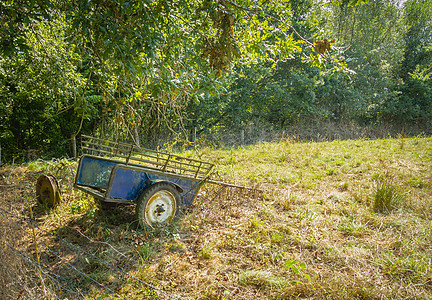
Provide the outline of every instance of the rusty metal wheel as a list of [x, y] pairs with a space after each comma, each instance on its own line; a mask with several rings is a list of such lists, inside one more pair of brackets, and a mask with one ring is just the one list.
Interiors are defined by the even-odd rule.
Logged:
[[180, 208], [181, 198], [179, 191], [172, 185], [166, 182], [159, 182], [151, 185], [143, 192], [138, 200], [136, 210], [137, 217], [141, 226], [149, 225], [151, 227], [167, 224], [172, 222], [178, 213]]
[[54, 207], [60, 203], [61, 199], [60, 190], [59, 185], [57, 180], [54, 176], [50, 175], [41, 175], [38, 179], [36, 185], [36, 194], [38, 202], [49, 207]]

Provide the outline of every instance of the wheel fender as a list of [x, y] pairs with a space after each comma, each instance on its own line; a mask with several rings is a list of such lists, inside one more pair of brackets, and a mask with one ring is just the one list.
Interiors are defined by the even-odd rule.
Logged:
[[177, 189], [180, 194], [182, 194], [184, 191], [178, 184], [167, 180], [151, 180], [151, 184], [160, 183], [167, 183], [172, 185]]

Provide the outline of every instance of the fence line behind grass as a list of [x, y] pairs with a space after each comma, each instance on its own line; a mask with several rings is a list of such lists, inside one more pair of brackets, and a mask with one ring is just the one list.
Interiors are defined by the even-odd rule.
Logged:
[[432, 134], [430, 131], [426, 132], [421, 128], [417, 128], [413, 126], [408, 128], [385, 125], [363, 126], [351, 123], [318, 122], [314, 124], [291, 126], [280, 130], [256, 126], [248, 127], [236, 130], [227, 130], [216, 133], [202, 133], [195, 137], [196, 144], [205, 144], [217, 147], [232, 147], [255, 144], [263, 142], [273, 142], [288, 139], [301, 142], [324, 142], [338, 140], [373, 139], [378, 139], [394, 137], [410, 137], [422, 135], [428, 136]]
[[[338, 140], [371, 139], [378, 139], [396, 137], [412, 137], [421, 135], [426, 136], [432, 135], [431, 129], [425, 131], [424, 128], [412, 126], [406, 128], [393, 125], [372, 125], [364, 126], [353, 123], [343, 122], [317, 122], [313, 124], [302, 124], [289, 126], [283, 129], [277, 129], [260, 126], [255, 124], [236, 129], [228, 128], [208, 132], [199, 130], [195, 127], [188, 130], [187, 136], [189, 143], [180, 140], [185, 136], [179, 139], [172, 133], [161, 134], [152, 138], [148, 138], [144, 136], [140, 138], [142, 146], [151, 149], [174, 150], [188, 145], [218, 148], [244, 146], [266, 142], [275, 142], [288, 139], [293, 141], [304, 142], [322, 142]], [[131, 139], [123, 142], [134, 143]]]

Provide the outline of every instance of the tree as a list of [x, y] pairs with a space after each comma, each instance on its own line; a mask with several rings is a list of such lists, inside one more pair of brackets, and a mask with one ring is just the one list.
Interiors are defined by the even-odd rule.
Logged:
[[419, 124], [431, 124], [432, 110], [432, 78], [431, 80], [432, 56], [432, 1], [424, 1], [410, 0], [405, 3], [404, 7], [405, 25], [407, 29], [404, 35], [405, 46], [404, 53], [400, 67], [400, 76], [404, 83], [400, 87], [400, 96], [396, 98], [388, 110], [399, 119]]
[[[112, 0], [85, 1], [81, 0], [42, 0], [28, 1], [6, 0], [0, 3], [0, 48], [2, 97], [0, 108], [4, 113], [1, 126], [5, 129], [4, 139], [24, 140], [24, 144], [14, 143], [17, 149], [30, 149], [36, 146], [29, 139], [33, 134], [25, 128], [36, 128], [45, 134], [40, 138], [62, 144], [81, 130], [106, 137], [128, 136], [140, 142], [137, 137], [143, 134], [149, 138], [165, 133], [185, 134], [189, 126], [200, 126], [216, 124], [224, 117], [224, 123], [240, 126], [250, 117], [281, 127], [314, 116], [324, 114], [339, 120], [346, 112], [357, 111], [358, 116], [364, 107], [376, 107], [378, 99], [389, 98], [388, 88], [393, 82], [379, 80], [382, 75], [389, 78], [386, 66], [397, 60], [387, 50], [384, 63], [376, 53], [380, 48], [391, 49], [396, 30], [389, 25], [397, 19], [393, 2], [373, 1], [359, 9], [356, 5], [359, 1], [330, 2], [326, 4], [305, 0], [267, 1], [233, 0], [146, 0], [142, 1]], [[317, 53], [313, 41], [333, 37], [339, 38], [330, 52]], [[349, 82], [342, 74], [347, 64], [359, 69], [362, 76], [352, 76]], [[344, 61], [347, 52], [360, 58], [355, 62]], [[326, 14], [330, 14], [333, 25], [325, 26]], [[51, 121], [54, 128], [47, 139], [47, 126]], [[19, 77], [28, 73], [32, 76], [21, 82]], [[377, 21], [389, 17], [389, 21], [383, 25]], [[24, 115], [33, 110], [29, 122]], [[369, 42], [367, 33], [373, 35], [373, 43]], [[370, 29], [366, 23], [369, 19], [373, 21]], [[344, 29], [340, 24], [353, 24]], [[306, 68], [300, 61], [310, 63]], [[358, 99], [351, 101], [352, 94]]]
[[338, 88], [342, 94], [346, 91], [351, 91], [338, 100], [340, 106], [344, 107], [343, 113], [350, 118], [366, 123], [380, 121], [382, 117], [382, 112], [397, 95], [397, 87], [400, 82], [397, 67], [402, 58], [403, 52], [403, 43], [401, 36], [405, 30], [402, 20], [403, 16], [399, 1], [389, 0], [376, 0], [354, 6], [344, 3], [330, 6], [330, 10], [324, 11], [328, 16], [329, 21], [326, 25], [325, 33], [337, 39], [338, 43], [346, 49], [347, 63], [349, 68], [356, 72], [348, 78], [342, 79]]
[[16, 56], [5, 57], [0, 60], [0, 109], [2, 109], [0, 120], [4, 153], [11, 155], [22, 155], [30, 150], [45, 151], [57, 149], [57, 154], [64, 153], [66, 148], [64, 143], [65, 137], [70, 138], [72, 132], [79, 130], [80, 117], [88, 117], [89, 108], [78, 104], [82, 100], [76, 98], [83, 93], [86, 80], [76, 71], [79, 58], [72, 47], [64, 41], [65, 34], [64, 23], [60, 19], [55, 22], [32, 22], [29, 29], [26, 33], [26, 46], [30, 49], [25, 52], [18, 52]]
[[[251, 38], [256, 40], [264, 39], [268, 46], [262, 50], [264, 55], [259, 58], [248, 62], [242, 61], [238, 62], [232, 72], [228, 87], [218, 95], [197, 100], [190, 104], [189, 109], [193, 114], [195, 121], [191, 126], [198, 127], [202, 131], [209, 130], [213, 127], [232, 128], [243, 128], [252, 123], [278, 128], [282, 128], [290, 124], [294, 124], [305, 118], [310, 117], [313, 111], [313, 104], [316, 98], [314, 93], [315, 81], [313, 77], [317, 75], [318, 67], [311, 67], [301, 62], [300, 54], [304, 52], [307, 57], [316, 59], [316, 52], [314, 57], [312, 43], [306, 40], [312, 36], [311, 22], [308, 17], [312, 8], [312, 1], [289, 1], [286, 8], [291, 11], [290, 22], [291, 30], [290, 40], [291, 50], [284, 52], [278, 52], [278, 55], [271, 55], [274, 51], [273, 45], [283, 41], [276, 37], [268, 35], [263, 37], [261, 32], [257, 31]], [[294, 34], [301, 31], [304, 36]]]
[[[41, 45], [37, 45], [29, 40], [35, 32], [34, 27], [43, 24], [48, 28], [57, 22], [63, 22], [65, 33], [61, 42], [79, 58], [74, 64], [76, 73], [82, 82], [80, 87], [69, 94], [58, 98], [56, 86], [68, 83], [62, 80], [48, 84], [51, 89], [45, 90], [38, 99], [42, 102], [39, 111], [45, 105], [55, 112], [60, 112], [64, 107], [71, 110], [61, 114], [62, 121], [79, 120], [78, 125], [73, 125], [74, 129], [79, 130], [83, 119], [87, 127], [98, 128], [99, 135], [108, 132], [124, 133], [132, 136], [140, 130], [150, 135], [162, 127], [178, 131], [183, 125], [186, 103], [208, 91], [214, 91], [223, 79], [219, 79], [235, 60], [241, 59], [253, 61], [263, 56], [279, 57], [300, 49], [295, 40], [288, 33], [292, 28], [290, 24], [290, 12], [285, 1], [237, 1], [221, 0], [139, 1], [113, 0], [85, 1], [79, 0], [67, 1], [41, 0], [28, 2], [7, 0], [1, 3], [0, 50], [5, 61], [13, 60], [17, 53], [30, 59], [37, 49], [43, 47], [44, 39], [36, 39]], [[20, 98], [19, 89], [5, 95], [5, 102]], [[68, 58], [54, 56], [52, 67], [68, 62]], [[56, 99], [61, 105], [48, 105], [49, 99]], [[18, 113], [13, 113], [9, 119], [17, 122]], [[12, 68], [18, 67], [22, 60], [8, 65]], [[25, 88], [39, 90], [38, 85]], [[16, 131], [14, 135], [17, 140], [20, 135]], [[54, 45], [59, 43], [53, 35]], [[34, 73], [33, 78], [44, 75]], [[28, 146], [18, 145], [19, 149]], [[18, 74], [16, 68], [11, 72]], [[24, 131], [19, 127], [20, 134]]]

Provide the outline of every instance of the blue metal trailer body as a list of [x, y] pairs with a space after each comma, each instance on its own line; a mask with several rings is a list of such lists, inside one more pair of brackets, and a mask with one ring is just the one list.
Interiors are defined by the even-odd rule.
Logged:
[[88, 193], [103, 201], [108, 202], [127, 203], [136, 202], [143, 191], [152, 184], [159, 182], [167, 182], [175, 186], [181, 195], [183, 204], [190, 205], [195, 197], [204, 180], [188, 176], [165, 172], [136, 164], [125, 164], [124, 162], [91, 155], [82, 155], [80, 160], [75, 181], [75, 187]]

